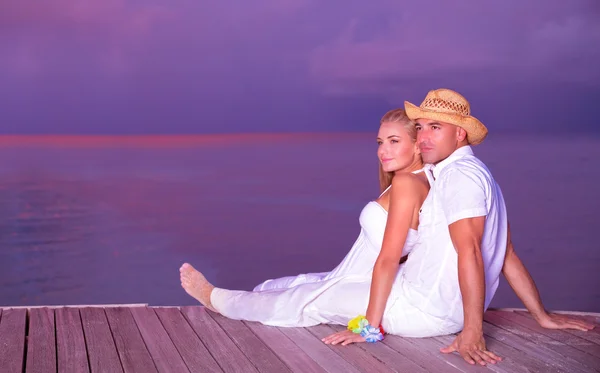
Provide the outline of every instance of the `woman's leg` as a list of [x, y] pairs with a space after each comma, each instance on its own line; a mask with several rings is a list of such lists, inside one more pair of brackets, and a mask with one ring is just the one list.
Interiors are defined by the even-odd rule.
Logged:
[[[213, 286], [205, 279], [203, 275], [188, 264], [184, 264], [181, 269], [182, 285], [190, 295], [206, 306], [228, 318], [258, 322], [268, 325], [284, 327], [303, 327], [321, 324], [335, 324], [346, 325], [348, 321], [360, 314], [365, 315], [369, 299], [371, 279], [366, 277], [338, 277], [317, 282], [301, 284], [292, 288], [254, 292], [220, 289]], [[427, 337], [454, 333], [460, 330], [460, 325], [452, 325], [424, 313], [412, 305], [403, 292], [403, 286], [396, 281], [386, 305], [382, 324], [387, 333], [408, 337]]]
[[260, 291], [280, 289], [285, 289], [296, 286], [301, 284], [306, 283], [321, 281], [329, 272], [322, 272], [320, 273], [312, 273], [300, 274], [296, 276], [287, 276], [274, 279], [269, 279], [254, 287], [253, 291]]
[[350, 319], [366, 311], [370, 286], [370, 279], [360, 278], [335, 278], [318, 282], [306, 283], [287, 289], [270, 290], [258, 292], [251, 292], [214, 288], [210, 297], [210, 303], [215, 310], [228, 318], [259, 322], [268, 325], [284, 327], [303, 327], [317, 325], [323, 323], [333, 323], [345, 325]]

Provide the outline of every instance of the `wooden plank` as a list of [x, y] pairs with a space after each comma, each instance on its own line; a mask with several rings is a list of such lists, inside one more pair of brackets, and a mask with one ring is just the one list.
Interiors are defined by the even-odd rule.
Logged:
[[178, 308], [167, 308], [159, 307], [154, 309], [162, 324], [187, 366], [191, 372], [200, 372], [215, 373], [223, 371], [188, 323]]
[[[364, 350], [367, 354], [371, 355], [387, 365], [390, 369], [402, 372], [422, 372], [424, 373], [428, 371], [408, 357], [400, 353], [386, 344], [380, 343], [373, 344], [364, 342], [365, 343], [356, 343], [355, 345]], [[347, 328], [341, 325], [327, 325], [331, 330], [330, 334], [347, 330]], [[396, 338], [397, 336], [388, 335], [384, 339]]]
[[190, 372], [183, 360], [157, 316], [152, 308], [145, 308], [131, 308], [132, 314], [148, 350], [159, 372], [164, 372], [168, 373], [173, 372]]
[[230, 319], [213, 312], [206, 313], [215, 320], [220, 326], [227, 333], [231, 339], [253, 364], [260, 372], [270, 373], [287, 372], [291, 372], [290, 370], [269, 347], [248, 328], [242, 321]]
[[[336, 345], [325, 345], [346, 360], [356, 366], [359, 370], [371, 373], [374, 372], [393, 372], [393, 370], [385, 364], [359, 347], [355, 344], [351, 344], [346, 346]], [[322, 324], [305, 329], [318, 338], [319, 343], [323, 343], [321, 339], [334, 333], [336, 331], [327, 325]]]
[[[415, 338], [405, 338], [394, 335], [387, 335], [384, 340], [383, 343], [412, 361], [429, 372], [465, 372], [468, 370], [462, 369], [464, 364], [460, 364], [455, 367], [447, 362], [437, 348], [436, 349], [432, 349], [425, 347], [418, 343], [413, 344], [407, 340]], [[420, 338], [415, 342], [419, 342]]]
[[56, 350], [55, 327], [54, 310], [49, 308], [38, 308], [29, 310], [29, 333], [27, 347], [26, 373], [49, 372], [57, 372]]
[[[485, 335], [486, 348], [502, 358], [502, 361], [492, 364], [487, 364], [486, 367], [490, 370], [496, 372], [511, 373], [543, 372], [547, 373], [560, 371], [554, 368], [542, 361], [534, 359], [528, 355], [505, 344], [495, 339]], [[441, 347], [445, 347], [452, 343], [456, 336], [452, 335], [449, 336], [439, 336], [434, 338], [441, 343]], [[461, 355], [456, 352], [452, 354]]]
[[55, 310], [56, 334], [58, 372], [71, 373], [89, 373], [87, 353], [83, 329], [80, 317], [79, 310], [75, 308], [60, 308]]
[[125, 373], [136, 372], [144, 373], [157, 372], [157, 370], [133, 318], [130, 309], [126, 308], [106, 308], [105, 311], [122, 366]]
[[350, 373], [357, 373], [361, 371], [345, 360], [326, 345], [321, 340], [317, 338], [305, 328], [282, 328], [279, 330], [291, 340], [324, 369], [328, 372], [333, 373], [339, 372]]
[[595, 327], [593, 330], [600, 333], [600, 316], [596, 315], [575, 314], [571, 314], [573, 315], [568, 315], [570, 316], [584, 320], [594, 325]]
[[92, 307], [80, 308], [80, 314], [87, 347], [89, 364], [91, 373], [109, 372], [122, 373], [123, 371], [115, 344], [104, 309]]
[[[563, 331], [589, 341], [594, 343], [600, 346], [600, 327], [596, 327], [589, 331], [571, 330], [567, 329]], [[515, 311], [520, 315], [524, 316], [528, 318], [533, 319], [533, 318], [529, 312]], [[572, 314], [568, 316], [573, 316]]]
[[22, 372], [24, 363], [26, 323], [27, 313], [25, 309], [21, 310], [5, 309], [0, 316], [0, 365], [5, 373], [11, 373], [13, 372], [18, 373]]
[[182, 308], [182, 312], [188, 322], [223, 370], [226, 372], [258, 372], [251, 362], [228, 336], [225, 332], [208, 314], [205, 307], [189, 306]]
[[588, 369], [577, 362], [567, 358], [563, 358], [560, 354], [545, 347], [523, 338], [504, 329], [486, 321], [483, 326], [484, 330], [484, 334], [524, 352], [537, 360], [543, 361], [549, 364], [553, 369], [571, 373], [578, 372], [584, 372]]
[[589, 341], [597, 345], [600, 345], [600, 334], [596, 333], [590, 333], [589, 331], [571, 330], [564, 330], [568, 333], [578, 337]]
[[66, 305], [47, 305], [25, 306], [0, 306], [0, 310], [2, 309], [6, 309], [10, 308], [15, 309], [24, 309], [29, 310], [39, 308], [57, 309], [58, 308], [78, 308], [78, 309], [91, 307], [98, 308], [109, 308], [123, 307], [127, 308], [136, 307], [147, 307], [149, 304], [141, 303], [134, 303], [132, 304], [98, 304]]
[[[411, 344], [420, 351], [425, 351], [435, 358], [441, 360], [446, 364], [451, 367], [462, 372], [469, 373], [490, 372], [487, 368], [480, 366], [467, 364], [459, 354], [447, 354], [441, 353], [440, 348], [446, 346], [442, 343], [434, 338], [402, 338], [402, 340]], [[391, 340], [383, 340], [386, 344], [391, 342]], [[453, 371], [450, 369], [446, 368], [446, 371]]]
[[554, 351], [566, 359], [571, 359], [571, 360], [589, 368], [593, 368], [600, 365], [597, 358], [587, 353], [553, 339], [545, 335], [539, 333], [533, 332], [529, 329], [517, 323], [513, 320], [508, 320], [502, 317], [497, 313], [485, 313], [484, 319], [491, 323], [523, 338]]
[[244, 322], [274, 353], [278, 355], [281, 360], [294, 372], [301, 373], [317, 373], [326, 372], [326, 370], [320, 366], [297, 345], [276, 327], [264, 325], [257, 322]]
[[[592, 324], [595, 327], [587, 332], [590, 332], [600, 334], [600, 317], [598, 316], [587, 315], [579, 314], [571, 314], [564, 312], [559, 313], [551, 312], [549, 314], [555, 314], [569, 317], [574, 319], [578, 319]], [[518, 314], [529, 318], [534, 319], [532, 315], [527, 311], [514, 311]]]
[[[510, 323], [521, 326], [532, 333], [536, 334], [536, 338], [547, 345], [558, 346], [567, 345], [580, 351], [570, 355], [576, 358], [588, 361], [594, 366], [600, 366], [600, 346], [585, 339], [573, 335], [563, 330], [546, 329], [540, 326], [535, 320], [513, 312], [497, 311], [488, 312], [489, 314], [498, 316], [506, 320]], [[591, 361], [587, 354], [593, 355]], [[568, 353], [569, 349], [564, 351]]]

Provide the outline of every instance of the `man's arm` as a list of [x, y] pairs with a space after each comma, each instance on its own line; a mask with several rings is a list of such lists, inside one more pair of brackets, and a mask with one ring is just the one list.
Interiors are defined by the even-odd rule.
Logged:
[[575, 319], [564, 315], [552, 314], [548, 314], [544, 307], [537, 287], [532, 277], [516, 253], [513, 246], [509, 224], [508, 229], [507, 248], [502, 271], [512, 289], [522, 302], [540, 326], [551, 329], [575, 329], [585, 331], [593, 329], [594, 325], [579, 319]]
[[456, 351], [470, 364], [478, 363], [484, 365], [501, 360], [498, 356], [486, 349], [483, 333], [483, 318], [485, 299], [485, 272], [481, 246], [487, 216], [489, 212], [487, 206], [487, 187], [481, 176], [469, 170], [454, 169], [449, 171], [438, 179], [439, 187], [442, 191], [440, 201], [448, 226], [450, 237], [454, 248], [457, 252], [458, 268], [458, 281], [462, 299], [464, 315], [464, 324], [463, 329], [450, 346], [440, 350], [445, 353]]
[[464, 313], [464, 326], [463, 330], [472, 332], [482, 334], [485, 293], [485, 283], [484, 266], [481, 251], [481, 243], [485, 221], [485, 216], [463, 219], [449, 225], [449, 229], [452, 242], [458, 255], [458, 279], [462, 297]]
[[539, 292], [532, 278], [527, 270], [514, 250], [511, 238], [510, 225], [508, 225], [507, 246], [502, 272], [513, 290], [535, 319], [538, 320], [547, 314], [542, 304]]
[[465, 360], [472, 364], [478, 363], [482, 365], [489, 363], [495, 363], [502, 359], [487, 349], [483, 335], [483, 319], [485, 295], [485, 278], [483, 261], [481, 251], [481, 242], [484, 230], [485, 216], [461, 219], [449, 225], [450, 235], [458, 256], [458, 275], [459, 285], [462, 296], [464, 315], [464, 328], [449, 347], [443, 348], [440, 352], [449, 353], [457, 350]]

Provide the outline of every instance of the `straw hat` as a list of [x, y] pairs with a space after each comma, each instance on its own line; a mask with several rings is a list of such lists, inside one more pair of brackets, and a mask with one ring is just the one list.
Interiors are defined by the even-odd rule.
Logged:
[[419, 107], [405, 100], [405, 110], [408, 116], [412, 121], [421, 118], [452, 124], [463, 128], [467, 133], [467, 139], [470, 145], [476, 145], [482, 142], [487, 135], [488, 131], [484, 124], [474, 117], [470, 115], [470, 107], [469, 103], [463, 96], [456, 92], [448, 89], [438, 89], [429, 91], [427, 95]]

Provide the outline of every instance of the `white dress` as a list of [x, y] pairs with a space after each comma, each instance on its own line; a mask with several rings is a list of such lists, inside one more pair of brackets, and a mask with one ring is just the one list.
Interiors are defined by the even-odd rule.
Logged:
[[[371, 201], [362, 209], [359, 219], [361, 230], [357, 239], [354, 243], [351, 249], [340, 263], [332, 270], [328, 272], [312, 273], [300, 274], [296, 276], [288, 276], [275, 279], [270, 279], [256, 286], [252, 291], [259, 291], [290, 288], [304, 283], [324, 281], [331, 279], [351, 275], [371, 278], [374, 265], [381, 249], [387, 218], [387, 212], [377, 201]], [[407, 255], [412, 249], [417, 242], [418, 236], [417, 230], [410, 229], [403, 249], [402, 256]]]
[[[361, 231], [350, 251], [338, 266], [329, 272], [303, 274], [268, 280], [256, 286], [253, 292], [215, 288], [211, 295], [211, 305], [220, 313], [229, 318], [240, 320], [254, 321], [269, 325], [283, 327], [305, 327], [325, 323], [346, 325], [349, 320], [360, 314], [365, 314], [368, 306], [373, 267], [381, 248], [387, 220], [387, 212], [377, 201], [371, 201], [362, 209], [359, 219]], [[432, 318], [409, 304], [403, 296], [404, 286], [401, 266], [386, 305], [382, 324], [386, 332], [398, 335], [420, 337], [444, 334], [439, 329], [440, 321]], [[410, 229], [402, 254], [407, 255], [418, 242], [418, 231]]]

